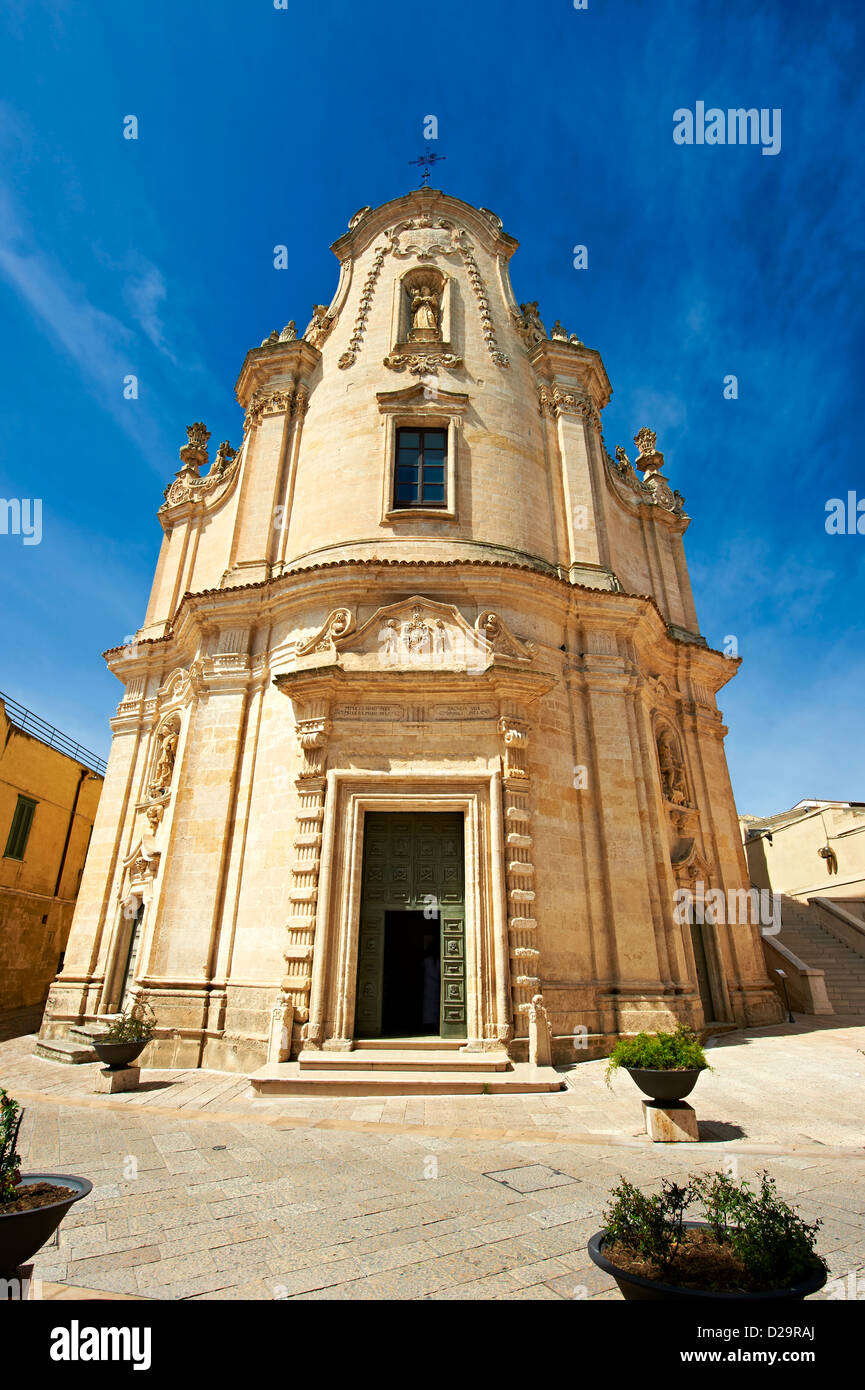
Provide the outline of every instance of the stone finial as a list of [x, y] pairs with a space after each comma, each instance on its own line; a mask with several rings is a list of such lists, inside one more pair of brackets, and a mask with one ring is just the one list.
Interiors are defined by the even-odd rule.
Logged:
[[236, 456], [237, 450], [231, 447], [228, 440], [224, 440], [219, 445], [213, 467], [214, 473], [221, 473], [225, 471]]
[[554, 340], [569, 341], [569, 336], [561, 321], [557, 320], [553, 326], [549, 337]]
[[288, 324], [284, 327], [279, 335], [279, 342], [294, 341], [297, 337], [295, 320], [290, 320]]
[[197, 422], [187, 427], [188, 443], [180, 449], [179, 455], [184, 468], [180, 472], [192, 473], [198, 475], [201, 468], [207, 464], [209, 456], [207, 446], [210, 434], [203, 422]]
[[642, 427], [633, 438], [638, 450], [635, 466], [645, 473], [657, 473], [663, 467], [664, 456], [656, 447], [656, 433], [647, 427]]

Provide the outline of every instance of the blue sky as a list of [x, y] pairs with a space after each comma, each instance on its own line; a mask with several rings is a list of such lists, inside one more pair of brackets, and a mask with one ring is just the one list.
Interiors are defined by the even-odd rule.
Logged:
[[[43, 498], [43, 540], [37, 547], [0, 535], [0, 688], [103, 755], [120, 687], [99, 655], [141, 624], [162, 532], [155, 517], [190, 421], [204, 418], [214, 438], [240, 443], [242, 418], [232, 391], [246, 349], [333, 295], [338, 265], [329, 248], [357, 207], [394, 198], [418, 181], [407, 162], [430, 147], [447, 156], [432, 182], [471, 203], [492, 207], [522, 244], [511, 265], [515, 291], [602, 352], [615, 392], [603, 420], [609, 450], [650, 424], [693, 519], [686, 542], [702, 631], [715, 647], [735, 635], [744, 666], [720, 698], [739, 809], [766, 814], [806, 796], [865, 799], [863, 600], [865, 536], [825, 534], [826, 501], [865, 486], [858, 450], [863, 352], [863, 11], [858, 2], [819, 7], [795, 0], [706, 6], [674, 0], [591, 0], [585, 12], [564, 0], [439, 0], [426, 10], [389, 0], [288, 0], [284, 11], [268, 0], [150, 1], [146, 6], [7, 0], [0, 29], [5, 60], [0, 105], [0, 396], [5, 431], [0, 452], [0, 496]], [[673, 110], [714, 106], [782, 109], [782, 148], [773, 158], [754, 146], [674, 145]], [[431, 146], [421, 135], [426, 114], [438, 116], [439, 141]], [[122, 399], [125, 374], [140, 377], [139, 400]], [[288, 245], [290, 269], [273, 269], [274, 244]], [[139, 140], [122, 139], [123, 117], [138, 116]], [[588, 270], [573, 269], [573, 246], [589, 247]], [[739, 399], [724, 400], [723, 378], [737, 375]]]

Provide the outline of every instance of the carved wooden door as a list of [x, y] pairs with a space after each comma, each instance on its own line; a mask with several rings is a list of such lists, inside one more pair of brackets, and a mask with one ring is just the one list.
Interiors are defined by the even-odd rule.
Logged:
[[462, 813], [372, 813], [366, 815], [362, 878], [355, 1031], [360, 1038], [381, 1035], [387, 912], [413, 912], [438, 925], [440, 949], [440, 1036], [461, 1038], [466, 1036], [466, 998], [463, 821]]
[[693, 946], [698, 988], [704, 1012], [704, 1020], [708, 1022], [715, 1019], [715, 1009], [711, 987], [711, 983], [703, 925], [697, 922], [691, 922], [691, 936]]

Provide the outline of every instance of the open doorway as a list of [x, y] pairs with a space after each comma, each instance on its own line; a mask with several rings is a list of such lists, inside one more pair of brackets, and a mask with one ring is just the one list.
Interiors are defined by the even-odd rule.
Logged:
[[438, 1036], [440, 1029], [441, 968], [439, 922], [424, 916], [423, 911], [385, 911], [385, 919], [381, 1032], [383, 1036], [407, 1037]]

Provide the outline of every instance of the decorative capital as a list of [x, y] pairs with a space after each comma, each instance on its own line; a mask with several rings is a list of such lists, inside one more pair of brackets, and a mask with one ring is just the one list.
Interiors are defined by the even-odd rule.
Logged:
[[528, 743], [528, 729], [524, 722], [509, 716], [501, 716], [498, 722], [499, 731], [502, 738], [504, 757], [504, 779], [528, 779], [528, 774], [525, 762], [525, 753]]
[[297, 781], [323, 778], [327, 743], [332, 727], [331, 721], [326, 718], [300, 720], [296, 726], [296, 734], [303, 754], [304, 762]]

